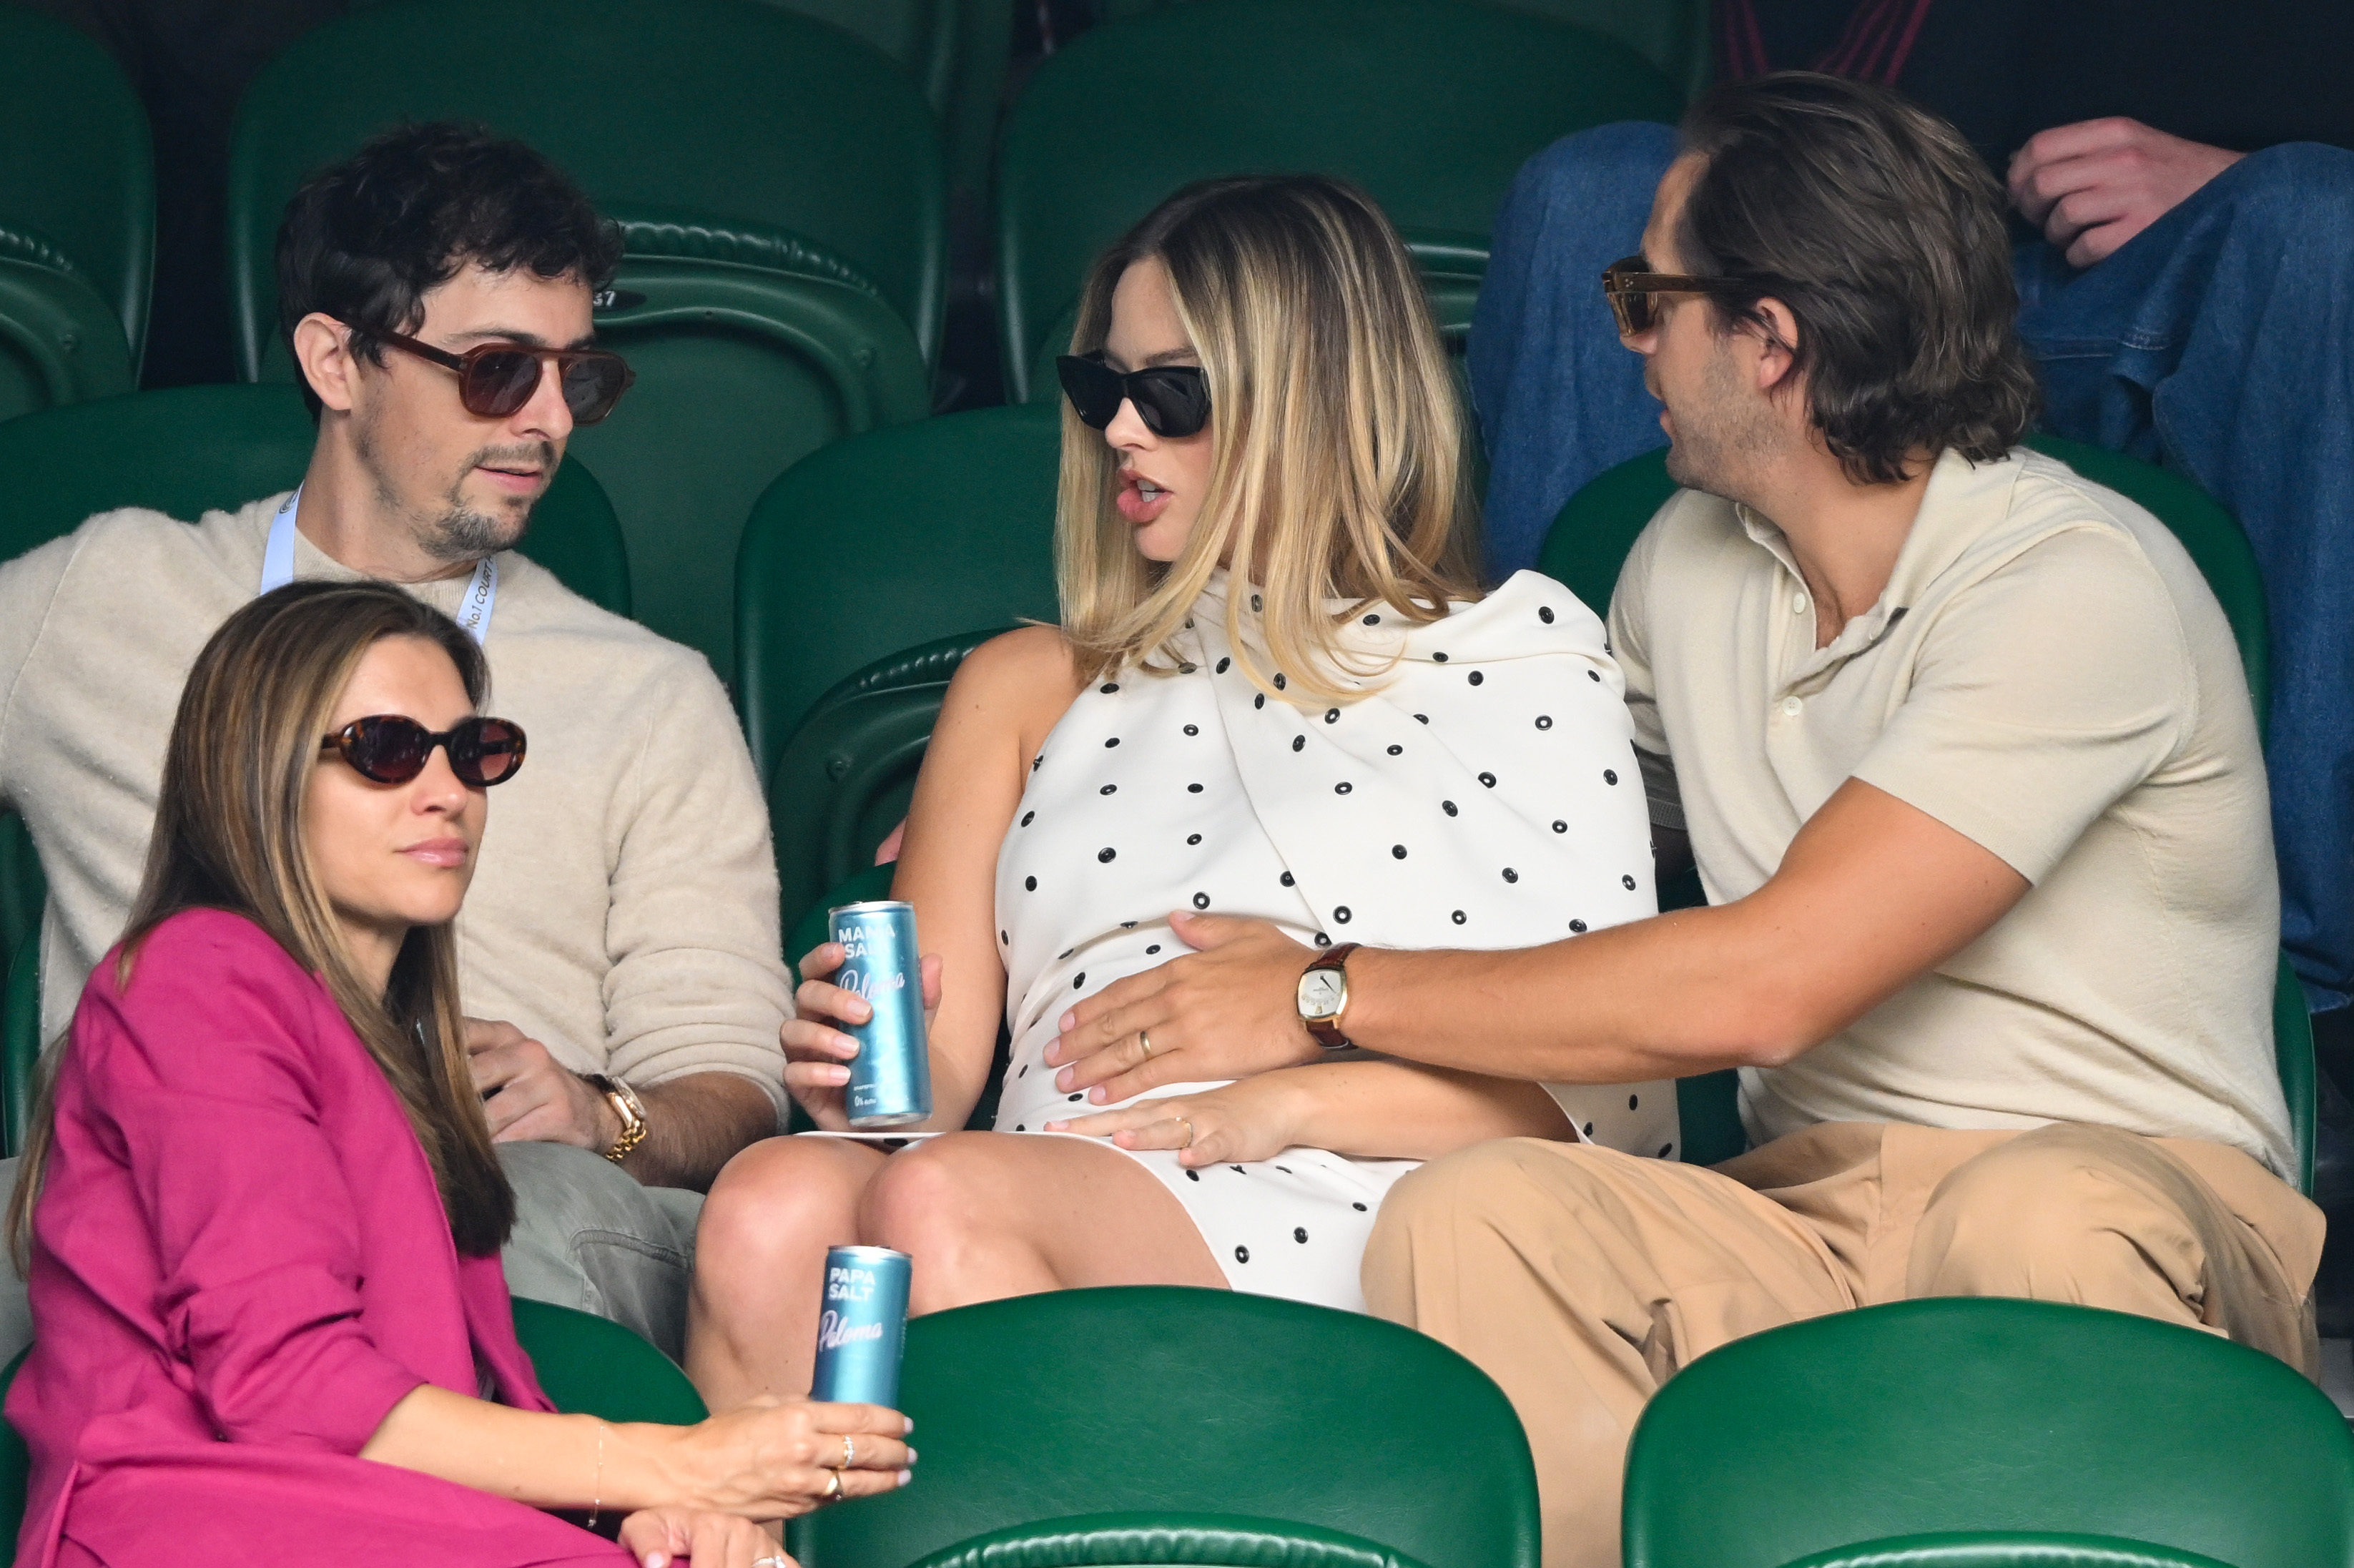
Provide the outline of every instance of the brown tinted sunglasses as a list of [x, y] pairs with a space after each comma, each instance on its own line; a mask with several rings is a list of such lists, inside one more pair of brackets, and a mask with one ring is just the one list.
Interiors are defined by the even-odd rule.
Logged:
[[1622, 336], [1631, 336], [1652, 330], [1659, 317], [1652, 302], [1657, 295], [1735, 292], [1746, 286], [1728, 279], [1712, 279], [1649, 271], [1647, 259], [1636, 254], [1614, 262], [1602, 272], [1602, 286]]
[[605, 350], [545, 348], [509, 343], [487, 343], [455, 355], [398, 332], [378, 334], [387, 342], [416, 356], [457, 372], [461, 406], [479, 418], [505, 418], [521, 409], [539, 389], [544, 362], [554, 362], [565, 401], [576, 425], [594, 425], [607, 417], [634, 379], [634, 373], [620, 355]]
[[404, 715], [364, 716], [322, 739], [321, 754], [335, 754], [363, 777], [387, 785], [406, 784], [421, 775], [435, 747], [446, 747], [451, 771], [467, 788], [484, 789], [508, 780], [521, 767], [526, 751], [523, 729], [510, 721], [478, 716], [468, 718], [443, 732], [433, 732]]

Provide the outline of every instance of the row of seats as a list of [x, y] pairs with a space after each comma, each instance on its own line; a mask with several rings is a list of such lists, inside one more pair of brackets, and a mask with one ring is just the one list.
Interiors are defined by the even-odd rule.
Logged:
[[[758, 0], [673, 0], [654, 22], [632, 0], [387, 0], [318, 28], [271, 61], [244, 96], [233, 139], [227, 196], [231, 306], [242, 377], [290, 381], [294, 371], [276, 332], [271, 249], [284, 204], [303, 175], [399, 121], [473, 117], [531, 143], [568, 170], [622, 228], [628, 252], [598, 329], [639, 371], [621, 415], [578, 436], [577, 452], [603, 480], [631, 549], [635, 611], [652, 627], [705, 652], [724, 677], [734, 673], [734, 625], [710, 589], [734, 565], [739, 524], [767, 483], [811, 450], [843, 436], [917, 419], [929, 412], [948, 277], [949, 187], [934, 109], [907, 69], [842, 29]], [[1103, 245], [1186, 181], [1250, 168], [1315, 168], [1360, 178], [1409, 233], [1447, 324], [1467, 325], [1494, 208], [1523, 159], [1562, 134], [1605, 120], [1673, 118], [1682, 90], [1634, 49], [1535, 10], [1599, 18], [1697, 15], [1689, 1], [1185, 0], [1089, 32], [1042, 65], [1007, 113], [994, 168], [995, 297], [1013, 400], [1054, 396], [1036, 366], [1066, 335], [1084, 270]], [[71, 336], [82, 366], [107, 365], [76, 381], [19, 368], [17, 394], [0, 385], [0, 413], [126, 389], [142, 324], [152, 219], [96, 221], [95, 207], [153, 207], [138, 111], [94, 47], [24, 12], [0, 9], [0, 100], [44, 69], [38, 41], [87, 79], [75, 98], [29, 93], [22, 126], [0, 127], [0, 234], [14, 231], [87, 276], [57, 275], [50, 313], [11, 310], [9, 285], [44, 275], [32, 253], [0, 238], [0, 360], [28, 366]], [[72, 180], [36, 183], [9, 172], [61, 140], [81, 146]], [[973, 7], [935, 0], [929, 37]], [[115, 125], [109, 167], [86, 128], [101, 118]], [[119, 307], [123, 329], [104, 355], [105, 317]], [[898, 37], [922, 33], [903, 0]]]

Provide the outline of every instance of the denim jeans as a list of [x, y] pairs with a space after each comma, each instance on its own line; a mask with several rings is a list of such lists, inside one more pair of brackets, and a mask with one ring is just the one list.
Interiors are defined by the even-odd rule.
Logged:
[[[2079, 271], [2041, 239], [2016, 248], [2021, 334], [2042, 372], [2049, 429], [2167, 465], [2192, 477], [2241, 521], [2263, 572], [2272, 620], [2272, 712], [2267, 754], [2283, 896], [2283, 939], [2316, 1012], [2344, 1005], [2354, 990], [2354, 152], [2292, 143], [2243, 158], [2104, 261]], [[1598, 288], [1602, 268], [1638, 249], [1656, 184], [1675, 153], [1675, 132], [1662, 125], [1622, 122], [1564, 138], [1522, 168], [1501, 209], [1468, 350], [1471, 383], [1491, 469], [1487, 504], [1488, 567], [1497, 576], [1532, 564], [1555, 512], [1582, 484], [1606, 468], [1665, 443], [1637, 355], [1622, 347]]]

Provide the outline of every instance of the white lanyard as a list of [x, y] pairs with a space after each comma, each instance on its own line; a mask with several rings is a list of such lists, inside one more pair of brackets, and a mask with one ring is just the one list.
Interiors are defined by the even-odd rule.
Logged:
[[[293, 580], [296, 529], [295, 519], [301, 493], [299, 485], [276, 511], [266, 547], [260, 592], [264, 595]], [[455, 620], [480, 645], [484, 642], [495, 603], [498, 573], [495, 556], [485, 556], [478, 563], [456, 612]]]

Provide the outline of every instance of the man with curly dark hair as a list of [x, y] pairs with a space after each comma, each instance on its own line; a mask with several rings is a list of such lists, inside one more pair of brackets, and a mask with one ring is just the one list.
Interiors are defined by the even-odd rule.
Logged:
[[2279, 918], [2259, 735], [2229, 623], [2181, 544], [2142, 508], [2018, 444], [2033, 410], [1994, 180], [1953, 129], [1881, 89], [1795, 74], [1719, 90], [1696, 106], [1642, 238], [1642, 255], [1610, 270], [1607, 298], [1658, 400], [1681, 491], [1653, 520], [1625, 565], [1609, 615], [1662, 870], [1696, 859], [1711, 906], [1590, 931], [1564, 906], [1562, 941], [1518, 952], [1350, 951], [1340, 1001], [1302, 985], [1302, 949], [1270, 927], [1197, 916], [1177, 924], [1194, 952], [1078, 1003], [1047, 1060], [1106, 1098], [1315, 1059], [1304, 1010], [1364, 1049], [1430, 1065], [1543, 1082], [1625, 1083], [1739, 1068], [1750, 1152], [1713, 1169], [1579, 1143], [1502, 1139], [1437, 1160], [1399, 1181], [1382, 1208], [1363, 1267], [1370, 1308], [1455, 1345], [1499, 1382], [1532, 1437], [1552, 1568], [1615, 1563], [1620, 1460], [1642, 1403], [1674, 1371], [1730, 1339], [1816, 1314], [1917, 1296], [1993, 1295], [2077, 1301], [2211, 1329], [2312, 1371], [2317, 1361], [2307, 1299], [2324, 1227], [2290, 1181], [2296, 1160], [2269, 1030]]
[[578, 426], [611, 413], [631, 378], [623, 362], [596, 347], [591, 298], [619, 263], [619, 239], [576, 186], [535, 151], [473, 127], [426, 123], [390, 131], [309, 180], [290, 203], [276, 250], [280, 322], [319, 432], [301, 486], [187, 524], [142, 508], [111, 512], [0, 568], [0, 801], [25, 815], [50, 879], [43, 951], [44, 1031], [59, 1033], [93, 961], [116, 939], [140, 875], [174, 707], [190, 662], [217, 625], [258, 592], [292, 578], [381, 577], [457, 617], [485, 649], [499, 709], [532, 736], [531, 767], [504, 789], [460, 937], [475, 1079], [519, 1204], [505, 1266], [515, 1291], [615, 1318], [677, 1353], [700, 1194], [735, 1150], [776, 1130], [783, 1093], [779, 1029], [790, 1011], [765, 807], [727, 697], [702, 658], [578, 597], [517, 549]]

